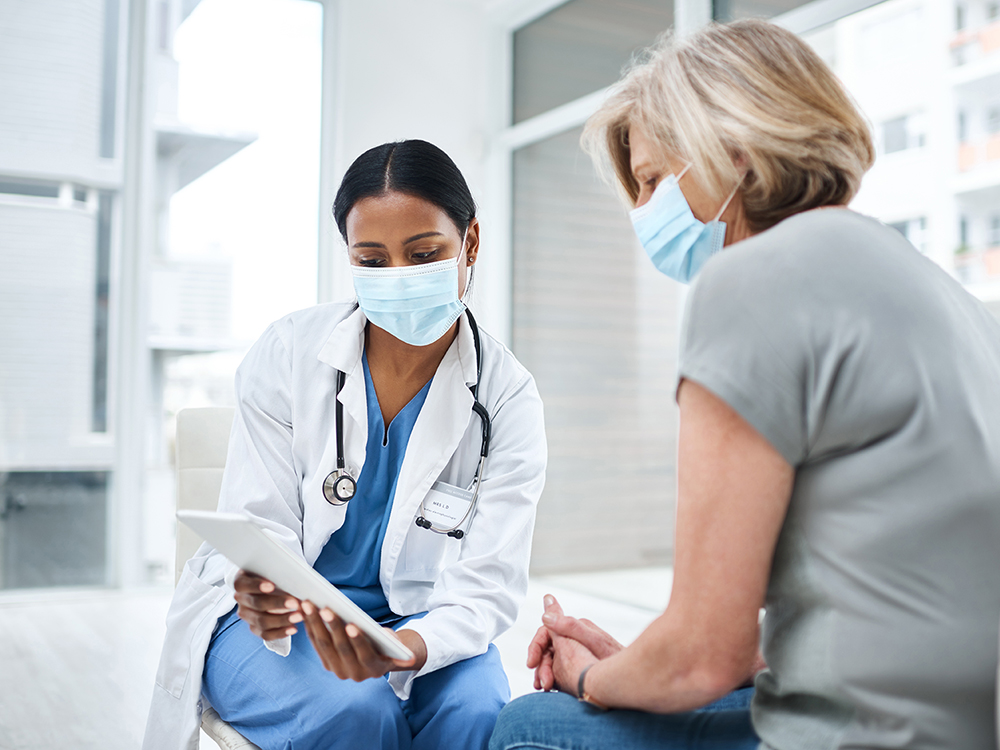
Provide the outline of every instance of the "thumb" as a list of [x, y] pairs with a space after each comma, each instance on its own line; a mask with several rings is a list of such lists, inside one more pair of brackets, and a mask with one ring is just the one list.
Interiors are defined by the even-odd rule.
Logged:
[[562, 616], [549, 618], [543, 617], [547, 629], [555, 635], [571, 639], [580, 643], [594, 652], [594, 634], [579, 620], [573, 617]]
[[549, 594], [546, 594], [543, 599], [545, 614], [543, 615], [543, 619], [548, 615], [552, 615], [556, 617], [562, 617], [564, 614], [561, 606], [553, 595]]

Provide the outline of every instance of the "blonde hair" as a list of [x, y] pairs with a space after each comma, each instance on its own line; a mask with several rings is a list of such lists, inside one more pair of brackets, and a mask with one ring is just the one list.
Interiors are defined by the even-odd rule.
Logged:
[[693, 163], [692, 172], [703, 191], [721, 201], [737, 185], [750, 228], [760, 232], [793, 214], [821, 206], [847, 204], [857, 192], [863, 176], [875, 159], [869, 125], [832, 71], [806, 43], [787, 30], [757, 19], [724, 24], [712, 24], [681, 40], [668, 32], [628, 71], [586, 125], [581, 142], [606, 178], [614, 176], [633, 205], [640, 191], [630, 167], [629, 129], [637, 126], [660, 150]]

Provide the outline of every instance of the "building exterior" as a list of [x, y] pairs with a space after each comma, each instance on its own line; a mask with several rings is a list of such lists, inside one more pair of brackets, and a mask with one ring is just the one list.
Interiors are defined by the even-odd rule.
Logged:
[[[172, 260], [166, 229], [170, 195], [252, 141], [252, 136], [198, 132], [176, 118], [176, 66], [169, 52], [173, 31], [197, 5], [197, 0], [159, 1], [154, 26], [160, 42], [138, 71], [129, 62], [129, 10], [121, 0], [1, 0], [0, 5], [0, 529], [0, 589], [112, 584], [116, 577], [113, 555], [117, 504], [130, 503], [141, 516], [142, 493], [114, 499], [121, 444], [141, 441], [142, 420], [121, 420], [119, 394], [125, 356], [119, 343], [123, 324], [143, 326], [143, 343], [138, 353], [152, 419], [156, 419], [163, 361], [174, 352], [221, 349], [228, 339], [231, 272], [225, 264], [181, 264]], [[143, 196], [137, 196], [126, 169], [126, 118], [137, 92], [155, 102], [140, 123], [143, 136], [154, 147], [155, 165]], [[123, 233], [124, 203], [145, 200], [157, 208], [146, 229], [156, 240], [137, 248]], [[137, 257], [151, 270], [137, 295], [142, 307], [138, 317], [121, 304], [123, 260]], [[149, 465], [159, 461], [158, 445], [149, 443]]]
[[898, 228], [920, 250], [944, 267], [1000, 316], [1000, 17], [997, 3], [942, 0], [890, 0], [844, 19], [809, 37], [846, 84], [872, 122], [879, 155], [853, 206]]

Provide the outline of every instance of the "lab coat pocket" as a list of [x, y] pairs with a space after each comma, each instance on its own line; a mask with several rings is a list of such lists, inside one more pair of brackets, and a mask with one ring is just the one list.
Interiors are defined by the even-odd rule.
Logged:
[[[457, 538], [414, 524], [407, 536], [403, 559], [405, 569], [410, 572], [419, 571], [436, 572], [457, 559], [462, 545], [461, 537]], [[473, 492], [438, 481], [432, 486], [420, 507], [420, 514], [437, 529], [466, 528], [474, 497]]]
[[227, 595], [227, 590], [206, 583], [198, 578], [189, 567], [185, 567], [177, 586], [166, 620], [166, 632], [159, 667], [155, 678], [156, 684], [175, 698], [181, 697], [190, 670], [197, 655], [191, 652], [197, 639], [196, 635], [204, 626], [204, 619], [213, 615], [219, 601]]
[[462, 542], [454, 538], [415, 526], [408, 534], [403, 552], [404, 567], [407, 572], [417, 572], [426, 573], [428, 580], [433, 579], [433, 575], [458, 558]]
[[405, 570], [409, 573], [423, 573], [422, 579], [433, 580], [436, 573], [458, 558], [463, 541], [419, 527], [414, 524], [408, 532], [402, 556]]

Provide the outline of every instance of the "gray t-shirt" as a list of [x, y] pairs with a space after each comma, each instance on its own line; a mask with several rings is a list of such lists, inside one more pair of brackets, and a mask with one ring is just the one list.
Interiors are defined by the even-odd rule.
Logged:
[[768, 588], [762, 645], [769, 668], [757, 678], [752, 720], [765, 748], [815, 750], [831, 748], [997, 748], [994, 720], [1000, 614], [1000, 323], [955, 281], [887, 226], [843, 208], [802, 213], [713, 257], [690, 292], [681, 348], [680, 377], [698, 382], [723, 399], [762, 434], [796, 469], [794, 489], [777, 546]]

